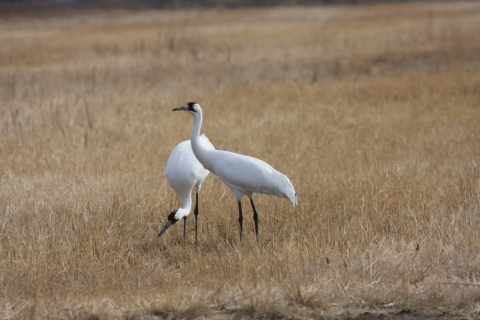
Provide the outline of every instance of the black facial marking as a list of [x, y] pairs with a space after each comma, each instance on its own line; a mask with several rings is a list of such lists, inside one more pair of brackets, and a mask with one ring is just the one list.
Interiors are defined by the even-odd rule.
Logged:
[[188, 110], [189, 111], [196, 112], [193, 107], [193, 106], [198, 103], [194, 102], [189, 102], [188, 104], [187, 102]]
[[175, 210], [171, 212], [168, 217], [168, 220], [172, 222], [172, 224], [174, 224], [178, 222], [179, 220], [175, 218], [175, 216], [177, 212], [177, 210]]

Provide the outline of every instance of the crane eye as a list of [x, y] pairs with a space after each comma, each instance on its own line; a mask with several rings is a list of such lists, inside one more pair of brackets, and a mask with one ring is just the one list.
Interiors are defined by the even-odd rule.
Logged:
[[177, 210], [173, 210], [175, 211], [172, 211], [169, 215], [167, 219], [173, 223], [171, 224], [173, 224], [179, 221], [179, 219], [176, 219], [175, 216], [177, 212]]
[[189, 111], [196, 112], [196, 110], [192, 107], [197, 103], [195, 102], [189, 102], [188, 104], [187, 102], [188, 110]]

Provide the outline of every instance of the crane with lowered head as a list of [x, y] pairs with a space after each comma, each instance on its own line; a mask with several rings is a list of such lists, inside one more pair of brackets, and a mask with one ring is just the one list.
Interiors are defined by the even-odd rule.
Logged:
[[[159, 237], [171, 226], [183, 218], [184, 220], [184, 244], [186, 241], [186, 222], [187, 218], [190, 213], [192, 204], [192, 198], [191, 196], [194, 186], [196, 190], [196, 200], [194, 212], [195, 218], [195, 242], [198, 242], [197, 230], [198, 216], [199, 212], [198, 207], [198, 197], [202, 184], [207, 177], [209, 173], [197, 159], [193, 153], [190, 140], [186, 140], [178, 144], [173, 150], [167, 161], [165, 173], [169, 184], [179, 196], [182, 202], [182, 207], [171, 212], [168, 217], [168, 220], [158, 235]], [[207, 136], [203, 135], [198, 138], [206, 150], [216, 150], [210, 142]]]

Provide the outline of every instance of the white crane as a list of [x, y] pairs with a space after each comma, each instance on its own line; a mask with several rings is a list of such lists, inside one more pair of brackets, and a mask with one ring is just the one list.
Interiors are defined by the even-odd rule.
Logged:
[[[184, 244], [186, 241], [186, 222], [187, 218], [190, 213], [192, 204], [192, 198], [191, 196], [194, 186], [196, 190], [196, 202], [194, 211], [195, 219], [195, 241], [197, 244], [197, 223], [199, 211], [198, 210], [198, 196], [202, 184], [210, 172], [205, 169], [195, 156], [192, 150], [190, 140], [186, 140], [178, 144], [173, 150], [167, 161], [165, 173], [169, 184], [179, 196], [182, 202], [182, 207], [171, 212], [168, 217], [168, 220], [158, 235], [159, 237], [171, 226], [176, 223], [182, 218], [184, 219]], [[209, 150], [216, 150], [210, 142], [207, 136], [203, 135], [197, 138], [201, 141], [203, 147]]]
[[297, 196], [294, 188], [288, 177], [281, 173], [265, 162], [259, 159], [239, 154], [221, 150], [209, 149], [206, 144], [199, 135], [203, 119], [202, 110], [201, 106], [195, 102], [190, 102], [181, 107], [175, 108], [171, 111], [186, 111], [193, 115], [194, 119], [194, 126], [191, 136], [191, 143], [193, 151], [196, 157], [205, 168], [218, 176], [232, 191], [237, 199], [239, 212], [240, 241], [242, 239], [243, 219], [241, 203], [241, 199], [244, 195], [248, 196], [254, 213], [253, 215], [257, 240], [258, 240], [258, 215], [256, 211], [253, 199], [253, 194], [260, 193], [274, 195], [279, 198], [288, 198], [292, 203], [294, 207], [297, 202]]

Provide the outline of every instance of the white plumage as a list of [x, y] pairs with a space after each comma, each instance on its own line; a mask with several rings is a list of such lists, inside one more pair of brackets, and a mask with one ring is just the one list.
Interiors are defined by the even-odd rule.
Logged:
[[[172, 225], [176, 223], [182, 218], [184, 218], [184, 243], [186, 240], [186, 220], [191, 211], [192, 203], [192, 198], [191, 196], [194, 186], [196, 190], [196, 202], [194, 211], [195, 219], [195, 238], [197, 243], [198, 196], [201, 186], [209, 173], [197, 159], [193, 153], [190, 140], [186, 140], [178, 144], [173, 150], [169, 158], [168, 158], [165, 172], [168, 182], [172, 188], [178, 195], [181, 199], [182, 203], [182, 207], [175, 210], [168, 215], [168, 221], [162, 229], [158, 236], [160, 236]], [[204, 147], [209, 150], [216, 150], [210, 142], [206, 136], [202, 135], [199, 139]]]
[[221, 150], [209, 149], [206, 144], [199, 135], [203, 119], [202, 109], [198, 103], [194, 102], [190, 102], [186, 105], [172, 110], [177, 111], [181, 110], [186, 111], [193, 115], [194, 119], [194, 126], [191, 136], [191, 143], [193, 152], [205, 169], [209, 170], [218, 176], [232, 191], [237, 199], [239, 210], [240, 240], [242, 237], [242, 226], [243, 218], [241, 204], [241, 199], [244, 195], [249, 196], [254, 215], [256, 234], [258, 239], [258, 215], [255, 208], [253, 200], [253, 194], [260, 193], [274, 195], [279, 198], [288, 198], [295, 207], [297, 201], [297, 197], [293, 186], [288, 177], [281, 173], [265, 162], [259, 159], [239, 154]]

